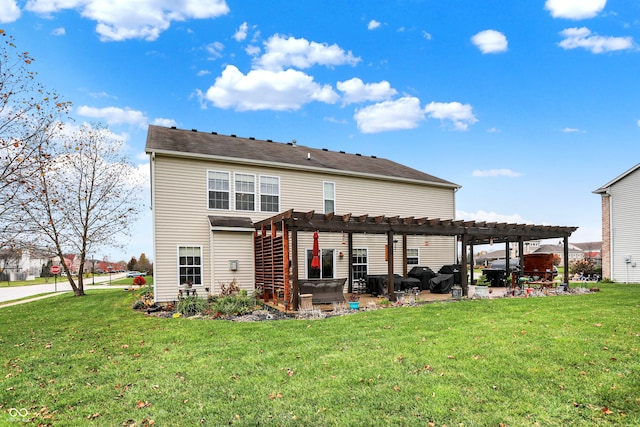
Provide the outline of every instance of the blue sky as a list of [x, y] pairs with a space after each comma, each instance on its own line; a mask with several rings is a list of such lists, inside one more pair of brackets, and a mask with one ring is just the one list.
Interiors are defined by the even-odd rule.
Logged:
[[[570, 242], [601, 241], [600, 198], [591, 192], [640, 162], [640, 2], [595, 0], [499, 1], [443, 0], [263, 1], [208, 0], [107, 2], [96, 0], [0, 0], [0, 27], [15, 38], [19, 49], [31, 52], [42, 83], [74, 103], [72, 115], [77, 121], [102, 122], [126, 140], [130, 156], [144, 172], [149, 161], [143, 153], [148, 123], [286, 142], [296, 139], [298, 144], [388, 158], [461, 185], [456, 197], [457, 218], [580, 227]], [[104, 251], [113, 259], [128, 259], [143, 252], [152, 257], [151, 216], [148, 212], [136, 225], [135, 236], [125, 251]]]

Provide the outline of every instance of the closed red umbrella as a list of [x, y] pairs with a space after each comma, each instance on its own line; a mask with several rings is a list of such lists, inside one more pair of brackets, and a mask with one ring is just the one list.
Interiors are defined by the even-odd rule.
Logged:
[[319, 249], [318, 236], [318, 232], [314, 232], [313, 239], [313, 245], [311, 267], [313, 269], [320, 269]]

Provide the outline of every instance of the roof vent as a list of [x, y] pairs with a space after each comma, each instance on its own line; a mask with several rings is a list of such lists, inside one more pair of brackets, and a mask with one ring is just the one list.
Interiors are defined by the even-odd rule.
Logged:
[[197, 129], [192, 129], [192, 132], [197, 132]]
[[250, 140], [255, 140], [255, 137], [249, 137]]
[[377, 156], [373, 155], [371, 155], [371, 158], [376, 159], [377, 159]]
[[273, 142], [273, 140], [269, 139], [267, 139], [267, 142]]
[[213, 135], [217, 135], [217, 132], [213, 131], [210, 133]]
[[361, 156], [361, 154], [360, 153], [356, 153], [356, 156]]
[[234, 138], [236, 137], [236, 134], [231, 134], [230, 136]]
[[345, 151], [338, 151], [342, 154], [345, 154]]
[[296, 139], [292, 139], [292, 144], [295, 148], [297, 143]]
[[322, 148], [322, 151], [328, 151], [328, 149], [326, 148]]
[[287, 145], [291, 146], [294, 144], [292, 142], [288, 142]]
[[176, 126], [171, 126], [171, 129], [177, 129]]

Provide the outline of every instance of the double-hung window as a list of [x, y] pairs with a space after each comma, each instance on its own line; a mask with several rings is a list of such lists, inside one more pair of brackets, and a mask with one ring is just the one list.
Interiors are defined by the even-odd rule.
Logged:
[[228, 172], [214, 171], [208, 171], [208, 205], [209, 209], [214, 209], [229, 210], [230, 208], [229, 201], [230, 203], [230, 187], [229, 183], [230, 179]]
[[250, 174], [236, 173], [235, 176], [235, 209], [243, 211], [255, 211], [255, 176]]
[[354, 248], [352, 251], [352, 264], [353, 280], [366, 279], [367, 275], [368, 265], [368, 252], [366, 248]]
[[407, 248], [406, 253], [407, 251], [407, 265], [410, 266], [417, 266], [419, 263], [419, 249], [415, 248]]
[[279, 177], [273, 176], [260, 176], [260, 210], [263, 212], [279, 212], [280, 190], [280, 182]]
[[199, 246], [180, 246], [178, 250], [179, 283], [183, 284], [202, 285], [202, 248]]
[[335, 212], [335, 182], [323, 182], [323, 187], [324, 212], [325, 213], [330, 213]]

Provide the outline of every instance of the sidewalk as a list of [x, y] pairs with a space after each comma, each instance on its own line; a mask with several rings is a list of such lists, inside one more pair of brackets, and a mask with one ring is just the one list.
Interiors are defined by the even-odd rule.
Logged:
[[[0, 308], [23, 303], [34, 301], [39, 299], [51, 297], [72, 291], [71, 286], [67, 280], [59, 277], [57, 283], [43, 284], [0, 288]], [[84, 287], [85, 291], [93, 289], [125, 288], [127, 286], [112, 286], [108, 285], [110, 277], [96, 277], [95, 280], [96, 285], [92, 285], [93, 279], [85, 279]], [[126, 276], [122, 273], [112, 275], [111, 280], [114, 281]], [[32, 298], [22, 299], [40, 294], [47, 294]], [[11, 303], [4, 302], [19, 300]]]

